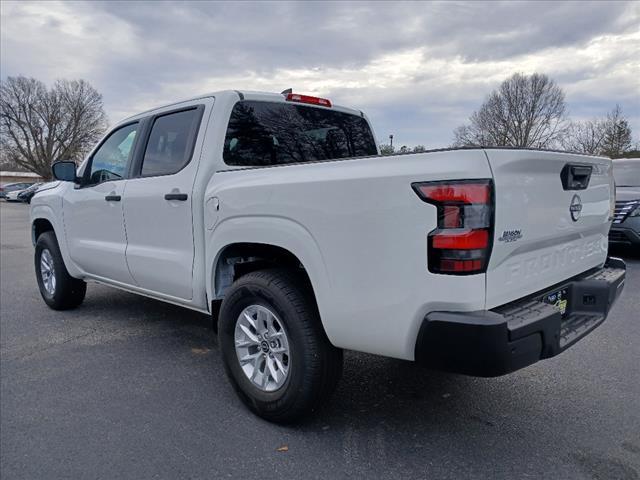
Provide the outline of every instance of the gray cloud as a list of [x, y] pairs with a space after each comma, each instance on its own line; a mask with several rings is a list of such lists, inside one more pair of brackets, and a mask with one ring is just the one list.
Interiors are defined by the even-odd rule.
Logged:
[[1, 75], [26, 74], [48, 81], [62, 77], [83, 77], [103, 92], [108, 113], [113, 121], [143, 108], [221, 88], [280, 90], [290, 86], [299, 91], [327, 95], [341, 103], [357, 106], [368, 112], [381, 140], [393, 132], [400, 143], [440, 146], [450, 143], [452, 128], [463, 122], [498, 82], [515, 71], [548, 73], [565, 88], [571, 114], [578, 118], [602, 115], [617, 102], [623, 106], [636, 132], [640, 134], [640, 58], [640, 9], [635, 2], [502, 2], [386, 3], [308, 2], [288, 3], [126, 2], [22, 3], [4, 2], [2, 12]]

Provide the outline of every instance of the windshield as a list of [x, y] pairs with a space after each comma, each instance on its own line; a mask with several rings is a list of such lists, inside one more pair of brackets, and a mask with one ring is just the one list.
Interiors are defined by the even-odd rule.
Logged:
[[241, 101], [234, 106], [227, 130], [224, 147], [224, 160], [228, 165], [249, 166], [265, 166], [373, 155], [378, 154], [374, 138], [366, 120], [360, 116], [328, 109], [274, 102]]
[[613, 160], [613, 172], [616, 186], [626, 187], [627, 186], [640, 186], [640, 159], [634, 159], [622, 160]]

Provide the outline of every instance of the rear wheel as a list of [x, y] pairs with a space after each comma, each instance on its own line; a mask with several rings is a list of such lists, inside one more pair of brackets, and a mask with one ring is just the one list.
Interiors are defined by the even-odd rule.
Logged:
[[86, 283], [70, 276], [64, 264], [54, 232], [49, 231], [41, 234], [37, 239], [35, 251], [35, 271], [38, 284], [41, 295], [46, 304], [53, 309], [58, 310], [72, 309], [78, 306], [83, 302], [86, 292]]
[[236, 391], [245, 404], [258, 415], [270, 421], [281, 423], [292, 422], [319, 408], [335, 389], [342, 371], [342, 351], [331, 345], [322, 327], [310, 287], [305, 278], [293, 271], [274, 269], [249, 273], [236, 281], [229, 289], [222, 304], [219, 319], [219, 338], [225, 369]]

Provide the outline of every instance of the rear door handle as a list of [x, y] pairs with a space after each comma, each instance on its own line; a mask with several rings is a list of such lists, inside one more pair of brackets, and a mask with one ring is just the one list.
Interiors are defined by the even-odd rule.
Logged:
[[106, 197], [105, 195], [105, 200], [108, 201], [121, 201], [121, 196], [119, 195], [107, 195]]
[[168, 193], [164, 195], [164, 199], [166, 200], [170, 200], [185, 201], [188, 199], [188, 195], [184, 193]]

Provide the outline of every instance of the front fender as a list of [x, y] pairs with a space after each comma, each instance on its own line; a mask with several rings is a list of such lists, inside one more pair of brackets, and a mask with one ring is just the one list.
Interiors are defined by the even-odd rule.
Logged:
[[[53, 227], [63, 259], [66, 268], [70, 275], [77, 278], [81, 278], [83, 273], [74, 263], [71, 259], [68, 251], [62, 215], [57, 215], [53, 207], [47, 203], [41, 202], [31, 204], [30, 213], [30, 219], [32, 239], [35, 246], [34, 222], [39, 219], [47, 220]], [[62, 199], [57, 199], [61, 202], [58, 211], [62, 212]]]

